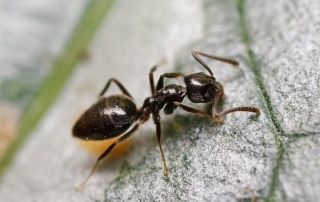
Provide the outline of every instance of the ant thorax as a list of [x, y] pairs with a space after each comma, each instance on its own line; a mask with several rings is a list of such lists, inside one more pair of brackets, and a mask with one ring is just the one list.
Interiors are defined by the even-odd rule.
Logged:
[[159, 90], [152, 96], [145, 99], [144, 103], [142, 108], [145, 109], [151, 113], [158, 113], [167, 103], [167, 105], [171, 105], [175, 102], [177, 102], [181, 103], [186, 95], [186, 89], [183, 87], [179, 85], [174, 84], [170, 84]]

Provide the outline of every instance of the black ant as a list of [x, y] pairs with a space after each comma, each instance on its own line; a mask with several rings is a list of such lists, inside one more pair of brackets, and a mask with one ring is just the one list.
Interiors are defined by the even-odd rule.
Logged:
[[[221, 84], [217, 82], [212, 72], [208, 66], [199, 56], [203, 56], [237, 66], [238, 62], [232, 59], [220, 57], [197, 51], [192, 51], [193, 57], [208, 71], [209, 75], [202, 72], [185, 75], [181, 73], [165, 73], [160, 76], [156, 86], [154, 84], [153, 73], [157, 68], [158, 65], [153, 66], [149, 73], [149, 78], [152, 96], [146, 98], [142, 107], [138, 109], [135, 104], [132, 97], [123, 85], [116, 78], [111, 78], [103, 89], [100, 94], [100, 99], [87, 110], [84, 113], [75, 124], [72, 130], [73, 136], [85, 140], [100, 141], [120, 136], [117, 140], [112, 143], [98, 158], [92, 168], [91, 172], [79, 186], [80, 190], [93, 174], [97, 167], [98, 163], [108, 155], [115, 146], [130, 137], [139, 127], [142, 124], [148, 120], [151, 114], [156, 128], [157, 139], [163, 163], [163, 174], [167, 175], [168, 171], [164, 155], [161, 144], [161, 128], [159, 111], [164, 108], [164, 114], [172, 114], [174, 110], [178, 107], [188, 112], [198, 114], [217, 122], [222, 123], [221, 117], [231, 112], [242, 111], [252, 112], [257, 114], [261, 113], [258, 108], [250, 106], [242, 106], [233, 108], [220, 112], [217, 111], [218, 103], [223, 96], [224, 92]], [[212, 110], [212, 115], [195, 108], [181, 104], [186, 95], [192, 103], [213, 103]], [[112, 81], [121, 89], [122, 94], [107, 96], [109, 97], [102, 97], [109, 87]], [[164, 78], [176, 78], [183, 77], [186, 87], [180, 85], [172, 84], [164, 86]]]

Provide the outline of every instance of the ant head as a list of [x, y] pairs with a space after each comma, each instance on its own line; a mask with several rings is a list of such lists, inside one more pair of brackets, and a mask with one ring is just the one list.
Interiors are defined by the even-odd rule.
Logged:
[[201, 72], [199, 73], [195, 73], [188, 75], [184, 78], [184, 81], [186, 85], [187, 93], [189, 100], [195, 103], [207, 103], [213, 101], [215, 97], [219, 90], [219, 84], [213, 76], [206, 75], [205, 73]]

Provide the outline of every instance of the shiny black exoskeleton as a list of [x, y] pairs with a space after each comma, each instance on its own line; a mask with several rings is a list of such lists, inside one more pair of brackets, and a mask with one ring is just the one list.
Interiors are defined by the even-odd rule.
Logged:
[[[120, 136], [117, 140], [108, 147], [99, 157], [93, 167], [90, 174], [78, 188], [82, 187], [94, 172], [100, 160], [106, 157], [115, 146], [129, 137], [140, 125], [148, 120], [151, 114], [156, 127], [157, 138], [163, 163], [163, 173], [167, 176], [167, 167], [161, 144], [161, 139], [160, 110], [164, 110], [165, 114], [172, 114], [176, 108], [180, 108], [188, 112], [198, 114], [204, 116], [217, 122], [222, 122], [221, 117], [229, 113], [239, 111], [245, 111], [259, 114], [259, 109], [251, 106], [243, 106], [229, 109], [221, 112], [217, 112], [217, 107], [219, 100], [224, 96], [223, 88], [221, 84], [217, 82], [210, 69], [199, 56], [203, 56], [234, 65], [238, 65], [237, 61], [230, 59], [216, 56], [197, 51], [192, 51], [193, 57], [208, 71], [209, 75], [202, 72], [185, 75], [181, 73], [166, 73], [161, 75], [156, 86], [154, 84], [153, 73], [157, 68], [157, 64], [150, 70], [149, 77], [151, 92], [151, 96], [145, 99], [142, 107], [138, 109], [133, 101], [132, 97], [120, 82], [113, 78], [109, 80], [100, 94], [101, 98], [84, 113], [75, 124], [72, 130], [73, 136], [87, 140], [102, 140]], [[198, 109], [182, 104], [186, 95], [191, 102], [198, 103], [213, 103], [211, 115]], [[106, 97], [102, 97], [109, 87], [112, 81], [119, 87], [122, 92], [120, 95], [113, 95]], [[184, 78], [185, 87], [180, 85], [172, 84], [164, 86], [164, 78], [176, 78], [178, 77]]]

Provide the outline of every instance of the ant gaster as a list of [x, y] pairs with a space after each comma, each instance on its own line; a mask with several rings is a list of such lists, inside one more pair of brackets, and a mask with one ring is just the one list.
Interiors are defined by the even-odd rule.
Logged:
[[[222, 123], [221, 117], [231, 112], [242, 111], [252, 112], [257, 114], [261, 113], [258, 108], [250, 106], [242, 106], [233, 108], [220, 112], [217, 111], [218, 103], [224, 93], [222, 85], [215, 79], [212, 72], [208, 66], [199, 56], [206, 57], [237, 66], [238, 62], [228, 58], [219, 57], [201, 52], [197, 51], [192, 51], [193, 57], [208, 71], [209, 75], [202, 72], [185, 75], [181, 73], [166, 73], [161, 75], [156, 86], [154, 84], [153, 73], [157, 68], [158, 64], [152, 67], [149, 73], [149, 78], [152, 96], [146, 98], [142, 107], [138, 109], [133, 101], [132, 97], [126, 89], [117, 79], [111, 78], [103, 89], [100, 94], [100, 99], [87, 110], [84, 113], [75, 124], [72, 130], [73, 136], [82, 139], [96, 141], [108, 139], [120, 136], [117, 140], [110, 145], [98, 158], [92, 168], [91, 172], [79, 186], [78, 189], [81, 189], [95, 171], [99, 162], [106, 157], [115, 146], [130, 137], [139, 127], [142, 124], [148, 120], [151, 114], [156, 128], [156, 133], [163, 164], [163, 174], [166, 175], [168, 173], [165, 159], [161, 144], [161, 139], [160, 110], [164, 109], [165, 114], [172, 114], [177, 107], [189, 112], [201, 115], [216, 122]], [[213, 103], [212, 110], [212, 115], [195, 108], [185, 105], [181, 103], [186, 96], [192, 103]], [[112, 81], [121, 89], [122, 94], [102, 97], [109, 87]], [[176, 78], [179, 77], [184, 78], [185, 87], [176, 84], [164, 85], [164, 78]]]

